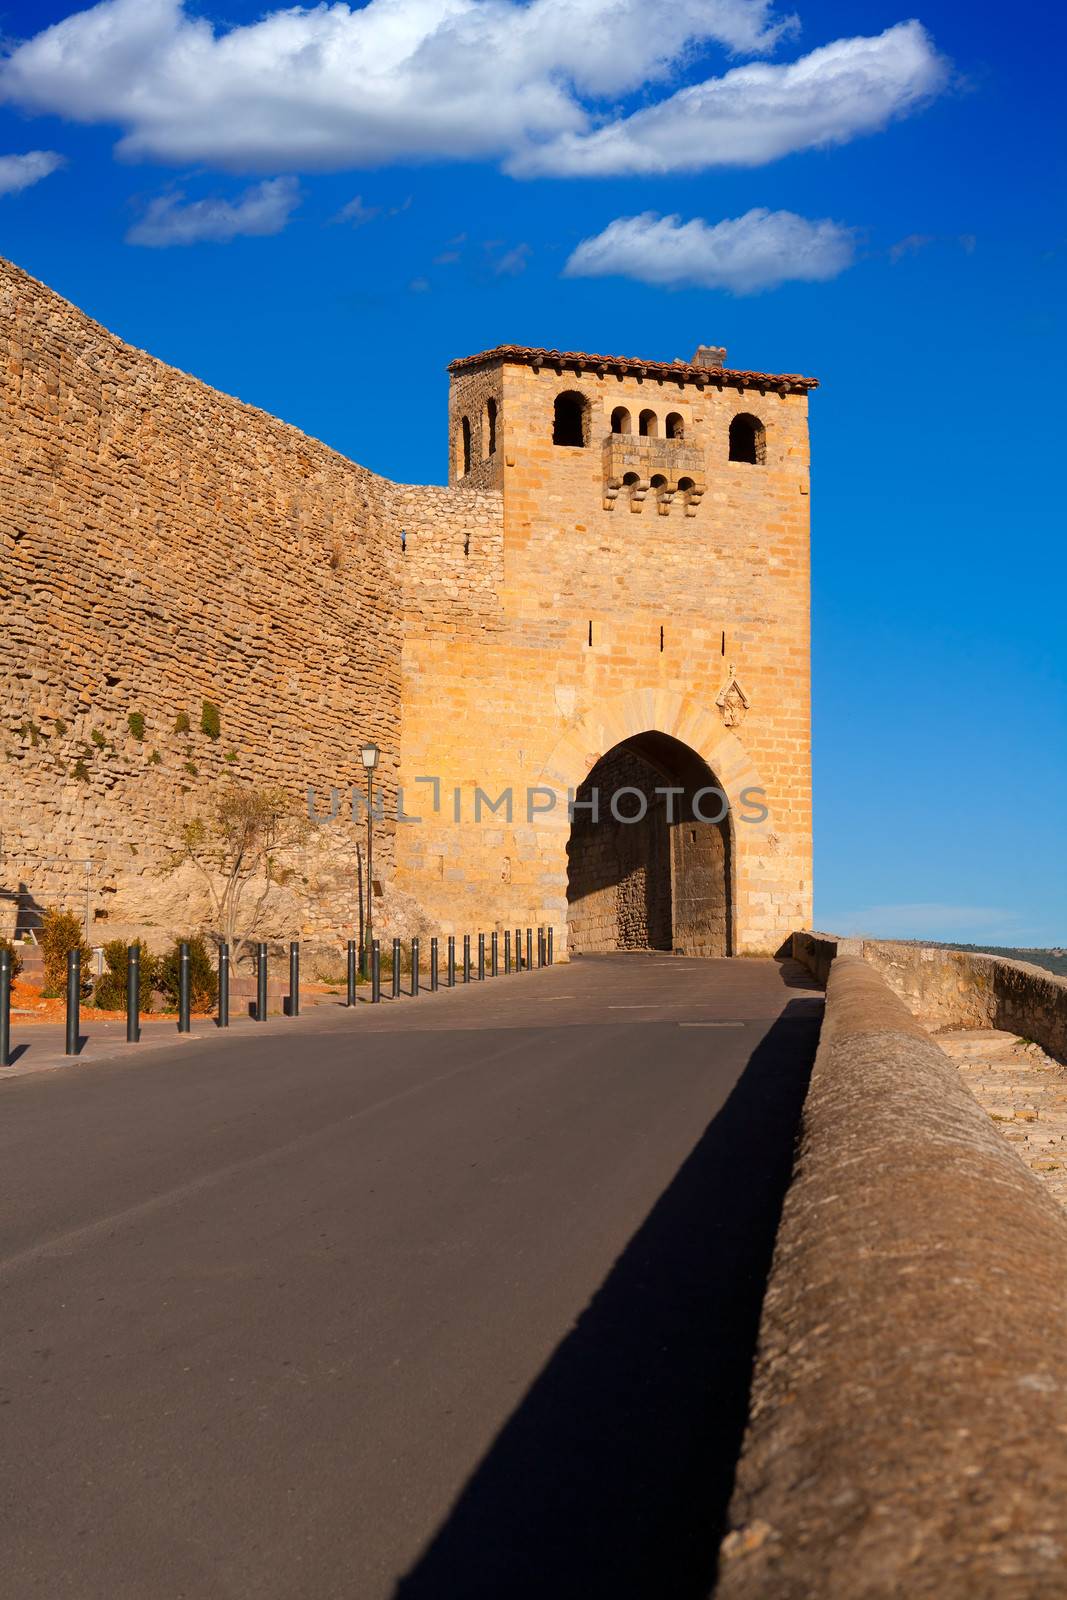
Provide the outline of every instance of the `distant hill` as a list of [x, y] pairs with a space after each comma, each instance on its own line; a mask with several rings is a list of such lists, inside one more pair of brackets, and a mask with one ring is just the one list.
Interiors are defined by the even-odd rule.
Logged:
[[931, 941], [922, 942], [938, 948], [948, 948], [985, 953], [1042, 967], [1059, 976], [1067, 977], [1067, 949], [1057, 947], [1051, 948], [1024, 948], [977, 945], [936, 943]]

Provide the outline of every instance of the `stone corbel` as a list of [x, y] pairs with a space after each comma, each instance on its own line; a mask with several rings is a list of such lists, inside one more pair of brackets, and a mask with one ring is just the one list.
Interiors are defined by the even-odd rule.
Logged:
[[685, 516], [690, 517], [695, 516], [697, 508], [705, 491], [703, 486], [696, 485], [685, 492]]

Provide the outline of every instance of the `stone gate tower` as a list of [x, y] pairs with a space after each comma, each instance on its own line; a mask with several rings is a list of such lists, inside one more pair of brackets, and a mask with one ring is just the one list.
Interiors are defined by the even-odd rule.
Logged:
[[[572, 951], [656, 946], [712, 955], [770, 950], [811, 916], [808, 395], [813, 379], [727, 369], [722, 349], [701, 346], [692, 362], [663, 362], [504, 346], [452, 362], [449, 412], [451, 500], [466, 493], [471, 513], [461, 555], [454, 536], [428, 527], [415, 542], [404, 650], [401, 778], [423, 822], [397, 832], [398, 882], [445, 928], [564, 924]], [[436, 813], [417, 779], [440, 779]], [[441, 582], [452, 600], [442, 611]]]

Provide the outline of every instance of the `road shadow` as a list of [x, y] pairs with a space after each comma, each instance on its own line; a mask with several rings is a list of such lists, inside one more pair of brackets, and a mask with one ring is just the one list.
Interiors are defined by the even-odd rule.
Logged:
[[818, 991], [823, 987], [809, 970], [801, 963], [790, 957], [775, 957], [782, 983], [787, 987]]
[[395, 1600], [678, 1600], [702, 1600], [710, 1592], [744, 1426], [760, 1311], [784, 1193], [791, 1173], [795, 1135], [817, 1041], [821, 1002], [791, 1000], [749, 1061], [729, 1098], [614, 1265], [608, 1277], [511, 1415], [418, 1562], [396, 1587]]

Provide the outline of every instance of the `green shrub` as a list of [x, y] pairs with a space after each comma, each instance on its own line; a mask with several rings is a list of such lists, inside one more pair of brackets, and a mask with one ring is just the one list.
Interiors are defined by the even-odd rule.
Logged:
[[88, 768], [84, 759], [80, 757], [74, 764], [72, 771], [74, 778], [80, 781], [87, 782], [91, 779]]
[[68, 730], [68, 725], [62, 718], [56, 718], [54, 725], [54, 731], [60, 737], [66, 736]]
[[23, 967], [23, 959], [19, 950], [10, 940], [0, 937], [0, 950], [7, 950], [11, 955], [11, 975], [13, 980], [17, 978]]
[[186, 762], [183, 764], [185, 772], [194, 777], [198, 776], [198, 766], [191, 760]]
[[107, 744], [107, 740], [102, 731], [98, 728], [93, 728], [91, 734], [92, 743], [98, 748], [105, 748]]
[[233, 764], [237, 762], [238, 758], [238, 753], [235, 748], [227, 752], [224, 758], [226, 762]]
[[177, 716], [174, 727], [174, 732], [178, 734], [183, 733], [189, 733], [191, 726], [190, 718], [186, 712], [182, 711]]
[[45, 990], [54, 994], [62, 993], [65, 989], [68, 951], [78, 949], [81, 953], [83, 989], [89, 988], [91, 949], [84, 937], [82, 918], [77, 913], [58, 909], [49, 909], [44, 912], [39, 936], [43, 957]]
[[162, 764], [162, 759], [158, 750], [154, 748], [149, 755], [147, 764], [154, 765]]
[[[112, 940], [103, 946], [107, 970], [96, 982], [94, 990], [94, 1003], [99, 1009], [126, 1011], [129, 950], [124, 940]], [[137, 940], [140, 955], [139, 978], [139, 1000], [141, 1012], [150, 1009], [157, 973], [158, 960]]]
[[221, 733], [221, 721], [219, 707], [211, 701], [203, 700], [200, 731], [213, 741], [218, 740]]
[[134, 712], [129, 715], [127, 720], [129, 729], [133, 737], [139, 741], [143, 741], [145, 734], [145, 719], [142, 713]]
[[[192, 1009], [202, 1011], [212, 1010], [217, 1000], [217, 978], [205, 940], [202, 935], [188, 935], [186, 941], [189, 945], [190, 992]], [[178, 939], [159, 962], [158, 985], [173, 1008], [177, 1008], [179, 996], [180, 968], [180, 945], [182, 940]]]

